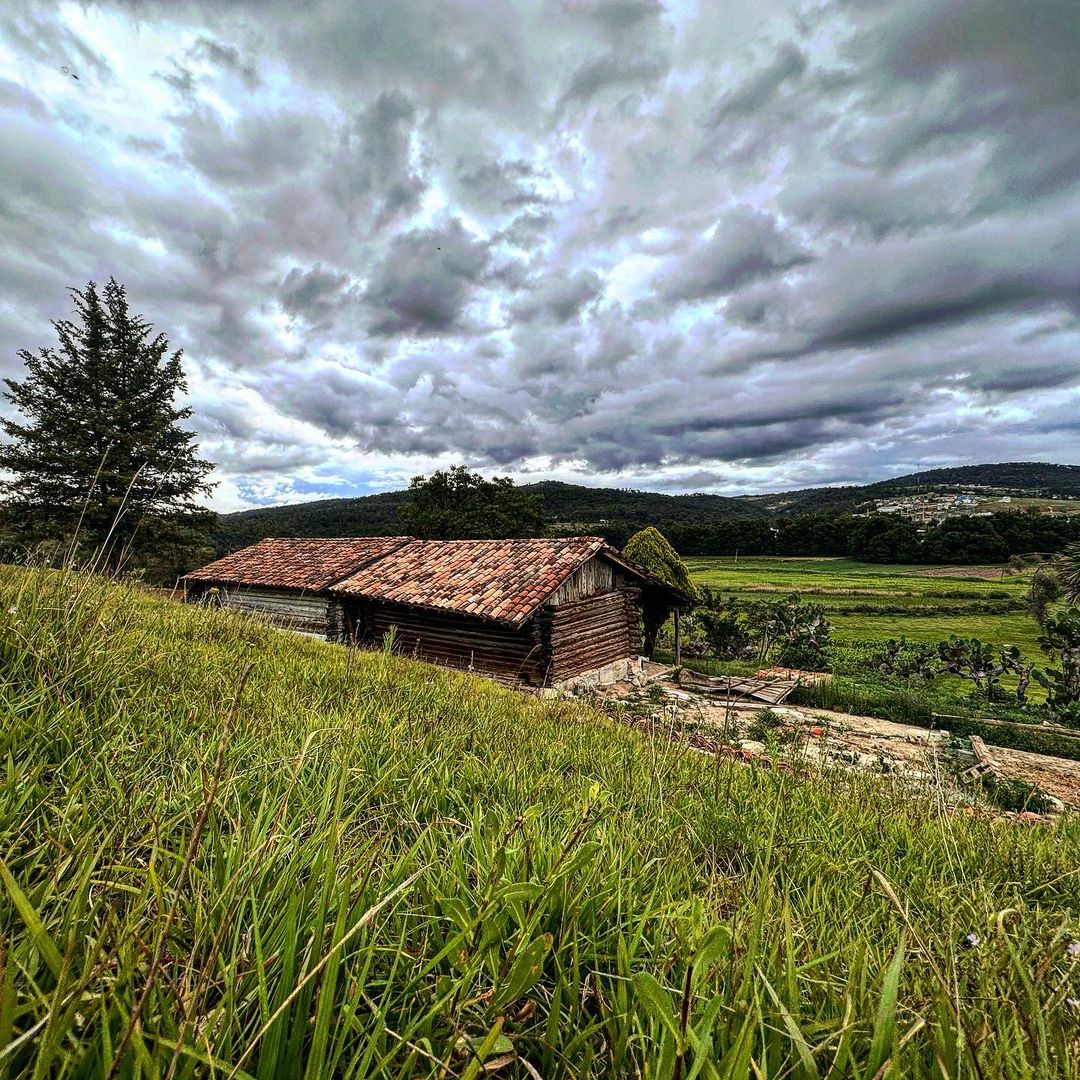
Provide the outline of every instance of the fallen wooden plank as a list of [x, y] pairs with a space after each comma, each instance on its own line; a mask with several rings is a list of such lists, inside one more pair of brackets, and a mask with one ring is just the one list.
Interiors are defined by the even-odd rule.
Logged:
[[732, 700], [747, 699], [771, 705], [781, 704], [799, 684], [790, 680], [762, 680], [738, 677], [718, 676], [709, 676], [683, 669], [678, 673], [677, 682], [692, 688], [696, 691], [718, 696], [722, 695]]

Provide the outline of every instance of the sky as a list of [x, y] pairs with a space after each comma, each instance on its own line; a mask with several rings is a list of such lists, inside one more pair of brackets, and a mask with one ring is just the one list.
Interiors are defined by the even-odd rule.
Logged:
[[1080, 462], [1080, 5], [1074, 0], [707, 0], [215, 0], [128, 0], [105, 3], [4, 0], [0, 31], [0, 376], [19, 377], [18, 350], [52, 343], [50, 320], [70, 315], [69, 287], [116, 276], [133, 305], [182, 350], [202, 453], [218, 464], [212, 505], [221, 510], [397, 489], [412, 476], [460, 462], [486, 474], [657, 490], [741, 493], [874, 480], [934, 466], [1012, 460]]

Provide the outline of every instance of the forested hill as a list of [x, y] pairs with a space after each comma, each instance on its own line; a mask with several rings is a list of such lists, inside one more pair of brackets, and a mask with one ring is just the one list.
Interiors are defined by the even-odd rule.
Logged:
[[[728, 497], [708, 494], [673, 495], [623, 489], [599, 488], [551, 481], [523, 486], [544, 497], [545, 516], [558, 532], [601, 533], [618, 542], [643, 525], [704, 526], [735, 518], [766, 519], [867, 509], [872, 500], [926, 491], [994, 489], [997, 493], [1049, 498], [1080, 497], [1080, 466], [1033, 463], [1004, 463], [929, 470], [869, 485], [814, 488], [769, 494]], [[397, 512], [406, 499], [404, 490], [357, 498], [324, 500], [221, 515], [214, 543], [221, 554], [268, 536], [392, 535], [403, 530]]]

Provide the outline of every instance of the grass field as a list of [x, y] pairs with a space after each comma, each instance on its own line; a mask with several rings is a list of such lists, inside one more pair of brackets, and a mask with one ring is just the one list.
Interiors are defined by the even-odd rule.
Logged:
[[[1001, 567], [918, 567], [863, 563], [840, 558], [698, 557], [686, 559], [694, 582], [749, 601], [783, 596], [794, 592], [825, 607], [836, 643], [873, 639], [882, 641], [903, 636], [913, 642], [935, 643], [953, 636], [972, 637], [997, 645], [1017, 645], [1029, 660], [1046, 663], [1037, 641], [1039, 629], [1021, 601], [1028, 586], [1028, 575], [1001, 575]], [[988, 712], [999, 711], [969, 702], [973, 684], [948, 674], [915, 689], [931, 710]], [[861, 708], [872, 707], [874, 695], [882, 699], [874, 714], [888, 717], [888, 696], [896, 691], [881, 680], [863, 675], [855, 680], [842, 680], [837, 687], [850, 687]], [[1035, 682], [1028, 691], [1029, 700], [1037, 703], [1045, 699], [1045, 691]], [[1009, 691], [1016, 685], [1016, 678], [1006, 675], [1001, 684]], [[737, 664], [736, 669], [749, 672], [753, 664]], [[852, 675], [840, 667], [837, 674]]]
[[367, 654], [277, 632], [235, 614], [191, 608], [97, 580], [0, 568], [0, 705], [4, 782], [0, 789], [0, 1073], [10, 1077], [531, 1077], [768, 1078], [1075, 1077], [1080, 1069], [1080, 981], [1071, 943], [1080, 936], [1079, 822], [1070, 817], [1042, 829], [946, 815], [932, 798], [854, 774], [791, 775], [743, 768], [622, 727], [577, 704], [538, 701], [383, 653]]
[[1000, 568], [928, 568], [861, 563], [846, 559], [697, 557], [686, 560], [694, 582], [749, 599], [794, 592], [824, 605], [839, 637], [847, 639], [905, 635], [913, 641], [938, 641], [951, 635], [976, 636], [998, 644], [1015, 644], [1037, 653], [1037, 626], [1023, 608], [1022, 597], [1028, 586], [1027, 575], [973, 577], [972, 572], [996, 573]]

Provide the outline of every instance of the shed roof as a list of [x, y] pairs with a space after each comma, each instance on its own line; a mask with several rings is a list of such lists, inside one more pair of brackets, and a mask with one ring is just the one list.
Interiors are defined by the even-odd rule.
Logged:
[[468, 615], [516, 625], [523, 624], [576, 569], [597, 554], [606, 557], [646, 583], [673, 594], [676, 600], [689, 599], [626, 560], [601, 537], [571, 537], [567, 538], [440, 541], [412, 541], [335, 585], [333, 592]]
[[410, 537], [388, 537], [338, 538], [268, 538], [225, 556], [186, 575], [185, 580], [259, 587], [310, 590], [324, 589], [409, 542]]

